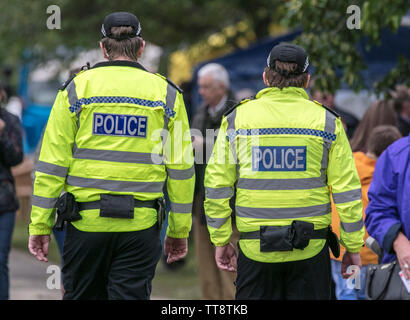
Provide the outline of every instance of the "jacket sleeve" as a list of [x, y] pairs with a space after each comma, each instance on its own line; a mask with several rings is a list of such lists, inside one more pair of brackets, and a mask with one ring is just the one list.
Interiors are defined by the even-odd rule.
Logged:
[[222, 246], [228, 244], [232, 233], [231, 214], [231, 208], [229, 202], [230, 198], [234, 195], [234, 188], [237, 177], [236, 172], [236, 165], [234, 147], [229, 143], [235, 143], [235, 141], [229, 142], [227, 138], [227, 130], [228, 124], [225, 116], [222, 121], [216, 142], [214, 146], [213, 152], [207, 166], [205, 176], [205, 194], [206, 196], [204, 205], [208, 230], [210, 234], [211, 241], [216, 246]]
[[191, 229], [192, 221], [192, 206], [195, 183], [195, 174], [193, 152], [188, 119], [182, 95], [177, 91], [174, 106], [174, 117], [169, 118], [168, 129], [168, 136], [164, 148], [164, 159], [168, 176], [167, 179], [167, 187], [170, 203], [170, 211], [168, 217], [168, 221], [167, 236], [175, 238], [187, 238]]
[[357, 171], [350, 146], [340, 118], [335, 119], [336, 126], [335, 131], [336, 139], [332, 144], [329, 154], [328, 168], [327, 172], [328, 184], [331, 188], [332, 196], [334, 202], [340, 219], [340, 243], [350, 252], [359, 252], [364, 243], [364, 228], [362, 206], [361, 196], [362, 196], [360, 180]]
[[397, 208], [396, 198], [397, 192], [397, 176], [393, 170], [388, 148], [378, 159], [372, 181], [368, 192], [369, 204], [366, 210], [366, 217], [365, 221], [366, 227], [370, 235], [375, 238], [387, 253], [393, 253], [393, 243], [401, 227], [401, 223]]
[[56, 99], [52, 108], [44, 134], [38, 160], [35, 166], [35, 177], [33, 189], [31, 216], [29, 228], [30, 235], [45, 235], [50, 234], [54, 224], [55, 212], [55, 205], [64, 187], [66, 178], [72, 155], [72, 150], [77, 129], [77, 121], [76, 114], [69, 111], [69, 104], [66, 90], [58, 92]]
[[9, 117], [9, 121], [5, 120], [6, 125], [0, 137], [0, 160], [2, 164], [9, 168], [17, 165], [23, 161], [23, 155], [22, 135], [22, 131], [19, 119], [11, 114]]

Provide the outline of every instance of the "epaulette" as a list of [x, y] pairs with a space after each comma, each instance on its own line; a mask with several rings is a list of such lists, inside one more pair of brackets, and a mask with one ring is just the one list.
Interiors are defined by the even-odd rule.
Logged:
[[69, 79], [64, 82], [60, 87], [59, 90], [63, 90], [66, 89], [66, 88], [76, 76], [85, 71], [91, 69], [90, 64], [88, 61], [87, 64], [81, 67], [79, 71], [71, 75]]
[[223, 115], [223, 116], [227, 116], [229, 114], [240, 105], [249, 101], [253, 100], [254, 98], [255, 97], [250, 97], [242, 100], [238, 103], [234, 105], [226, 111]]
[[183, 93], [183, 90], [178, 86], [170, 80], [164, 76], [158, 73], [153, 73], [156, 75], [168, 82], [168, 83], [176, 89], [181, 93]]
[[319, 102], [315, 100], [311, 100], [314, 102], [324, 108], [328, 111], [334, 115], [339, 118], [340, 116], [336, 111], [331, 108], [326, 106], [327, 105], [322, 104]]

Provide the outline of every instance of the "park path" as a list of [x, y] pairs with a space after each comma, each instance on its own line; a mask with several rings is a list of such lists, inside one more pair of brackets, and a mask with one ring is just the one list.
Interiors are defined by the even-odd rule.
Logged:
[[[55, 264], [51, 262], [45, 263], [37, 260], [27, 252], [17, 249], [12, 248], [10, 253], [9, 260], [10, 290], [10, 300], [62, 300], [62, 294], [59, 289], [47, 289], [47, 280], [53, 273], [47, 273], [47, 267]], [[166, 300], [169, 298], [155, 296], [151, 296], [152, 300]]]
[[57, 289], [48, 289], [46, 285], [47, 283], [47, 279], [52, 274], [47, 274], [47, 267], [54, 264], [49, 262], [47, 263], [41, 262], [37, 260], [27, 252], [12, 248], [10, 253], [9, 260], [10, 290], [10, 300], [61, 300], [62, 296], [61, 291]]

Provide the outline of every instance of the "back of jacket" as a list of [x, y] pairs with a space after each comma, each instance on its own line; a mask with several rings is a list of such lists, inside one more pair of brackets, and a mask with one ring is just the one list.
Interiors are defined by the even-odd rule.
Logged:
[[[358, 252], [363, 242], [363, 227], [360, 183], [354, 163], [350, 147], [340, 118], [317, 103], [310, 101], [305, 91], [301, 88], [289, 87], [281, 90], [277, 88], [268, 88], [261, 91], [256, 95], [256, 99], [242, 103], [223, 119], [213, 156], [208, 164], [205, 181], [207, 196], [205, 207], [211, 237], [215, 245], [225, 245], [229, 240], [229, 210], [228, 200], [236, 183], [236, 221], [239, 232], [249, 232], [258, 230], [262, 225], [281, 226], [289, 225], [295, 220], [307, 221], [314, 224], [315, 229], [326, 228], [331, 222], [330, 192], [332, 192], [341, 221], [341, 241], [349, 251]], [[248, 258], [264, 262], [281, 262], [306, 259], [316, 255], [323, 248], [325, 241], [320, 239], [312, 240], [305, 249], [280, 252], [260, 252], [259, 240], [244, 239], [239, 241], [241, 249]]]
[[[54, 221], [53, 208], [63, 188], [74, 195], [77, 202], [86, 202], [99, 200], [101, 194], [124, 195], [133, 195], [135, 199], [146, 201], [162, 197], [166, 179], [171, 205], [169, 232], [173, 237], [186, 237], [190, 229], [192, 200], [194, 183], [194, 173], [191, 140], [183, 139], [183, 133], [189, 130], [186, 112], [181, 93], [163, 77], [147, 72], [137, 63], [121, 61], [114, 61], [98, 64], [89, 70], [79, 73], [57, 96], [44, 135], [36, 169], [30, 230], [31, 234], [48, 234]], [[73, 223], [80, 230], [96, 232], [101, 231], [105, 232], [132, 231], [145, 229], [153, 225], [157, 219], [155, 210], [147, 208], [135, 208], [134, 218], [130, 220], [100, 217], [98, 209], [81, 211], [82, 219]]]

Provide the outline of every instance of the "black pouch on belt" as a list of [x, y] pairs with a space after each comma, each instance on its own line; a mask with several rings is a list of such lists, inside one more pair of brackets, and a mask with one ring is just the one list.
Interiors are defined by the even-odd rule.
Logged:
[[315, 224], [307, 222], [294, 220], [296, 221], [293, 221], [291, 226], [294, 231], [294, 236], [292, 240], [292, 243], [295, 249], [303, 249], [308, 246], [309, 242], [312, 237], [312, 234], [314, 229], [314, 225]]
[[328, 236], [327, 241], [330, 248], [334, 256], [337, 258], [340, 256], [340, 246], [338, 238], [336, 234], [332, 231], [331, 226], [328, 231]]
[[260, 251], [262, 252], [285, 251], [289, 251], [293, 250], [292, 242], [293, 234], [293, 230], [290, 225], [288, 226], [260, 226]]
[[161, 231], [162, 227], [162, 226], [166, 218], [166, 203], [164, 198], [158, 198], [157, 201], [157, 215], [158, 227]]
[[115, 195], [101, 194], [100, 205], [100, 217], [102, 217], [132, 219], [134, 218], [134, 197], [131, 195]]

